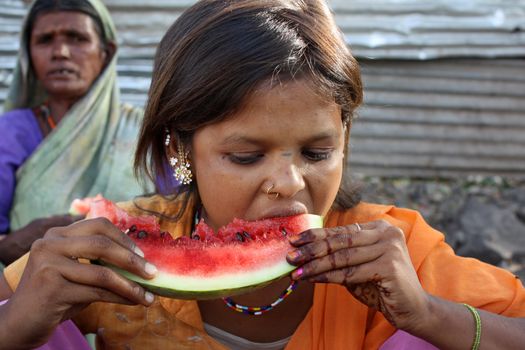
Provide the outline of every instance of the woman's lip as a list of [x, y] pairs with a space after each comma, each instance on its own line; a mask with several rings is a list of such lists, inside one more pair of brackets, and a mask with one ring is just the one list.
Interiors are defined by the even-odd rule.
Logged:
[[304, 205], [300, 204], [302, 205], [297, 205], [289, 206], [281, 208], [273, 208], [270, 210], [264, 213], [263, 214], [260, 219], [266, 219], [280, 217], [284, 217], [293, 216], [301, 214], [307, 214], [308, 212], [307, 208]]
[[58, 75], [62, 75], [60, 76], [67, 75], [75, 75], [77, 74], [76, 70], [64, 67], [60, 68], [58, 68], [50, 70], [47, 75], [49, 76]]

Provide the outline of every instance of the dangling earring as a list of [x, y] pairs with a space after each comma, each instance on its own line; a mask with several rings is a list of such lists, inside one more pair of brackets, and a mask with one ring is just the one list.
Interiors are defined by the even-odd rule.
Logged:
[[[170, 157], [169, 162], [174, 171], [174, 176], [176, 180], [185, 185], [191, 184], [192, 180], [192, 173], [190, 168], [190, 164], [187, 158], [189, 151], [184, 151], [184, 147], [182, 142], [179, 137], [177, 140], [177, 157]], [[170, 134], [168, 133], [166, 137], [165, 144], [168, 147], [170, 143]]]
[[169, 147], [171, 140], [170, 133], [168, 129], [167, 128], [165, 129], [166, 133], [165, 146], [168, 147]]

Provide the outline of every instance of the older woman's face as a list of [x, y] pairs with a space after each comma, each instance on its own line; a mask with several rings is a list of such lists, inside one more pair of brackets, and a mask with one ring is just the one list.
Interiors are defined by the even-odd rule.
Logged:
[[[244, 108], [228, 120], [203, 127], [197, 131], [192, 140], [191, 160], [205, 212], [205, 218], [215, 229], [229, 222], [235, 217], [249, 220], [306, 213], [325, 215], [335, 198], [342, 178], [344, 146], [344, 130], [339, 106], [321, 98], [313, 92], [308, 84], [301, 80], [270, 88], [262, 88], [251, 97]], [[280, 194], [276, 199], [265, 192], [273, 185], [272, 191]]]
[[51, 99], [56, 98], [78, 99], [87, 93], [92, 84], [101, 72], [104, 66], [107, 53], [102, 49], [100, 40], [93, 21], [88, 15], [79, 12], [62, 11], [41, 14], [36, 18], [30, 38], [30, 55], [33, 68], [37, 78], [41, 83]]

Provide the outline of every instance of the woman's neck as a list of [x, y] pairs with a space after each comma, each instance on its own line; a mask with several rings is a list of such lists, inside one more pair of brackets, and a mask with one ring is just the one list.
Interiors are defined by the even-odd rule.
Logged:
[[57, 124], [61, 121], [64, 116], [76, 101], [75, 100], [65, 99], [56, 99], [52, 98], [54, 99], [49, 99], [47, 104], [51, 115], [55, 123]]
[[[254, 316], [241, 313], [229, 309], [221, 299], [198, 302], [203, 321], [225, 331], [254, 342], [271, 342], [283, 339], [292, 335], [306, 316], [313, 302], [314, 285], [307, 282], [301, 282], [293, 293], [287, 299], [270, 311], [258, 316]], [[232, 297], [237, 303], [249, 306], [260, 306], [268, 304], [274, 301], [282, 291], [290, 282], [288, 278], [284, 278], [252, 293]], [[265, 332], [259, 331], [265, 328]]]

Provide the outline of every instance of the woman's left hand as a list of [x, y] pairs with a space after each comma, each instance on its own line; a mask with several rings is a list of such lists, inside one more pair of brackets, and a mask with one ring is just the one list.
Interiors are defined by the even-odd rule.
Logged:
[[429, 307], [429, 297], [420, 284], [409, 255], [402, 230], [383, 220], [371, 222], [331, 228], [311, 229], [289, 239], [294, 248], [287, 256], [288, 263], [301, 267], [292, 273], [292, 279], [323, 283], [335, 283], [343, 285], [361, 302], [382, 312], [387, 320], [395, 327], [406, 330], [417, 328]]

